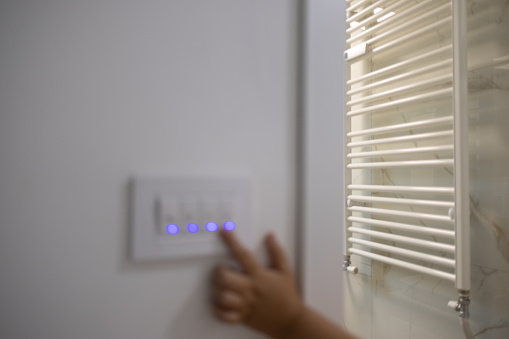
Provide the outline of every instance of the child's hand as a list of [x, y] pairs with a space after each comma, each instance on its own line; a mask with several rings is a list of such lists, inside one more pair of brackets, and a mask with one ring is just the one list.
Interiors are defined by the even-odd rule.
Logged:
[[304, 308], [300, 297], [298, 293], [296, 283], [288, 261], [282, 249], [277, 242], [273, 234], [269, 234], [266, 238], [266, 242], [271, 262], [270, 268], [262, 267], [253, 256], [237, 239], [232, 231], [221, 230], [220, 235], [234, 257], [242, 267], [243, 273], [227, 267], [219, 267], [215, 270], [213, 287], [214, 307], [216, 315], [222, 320], [229, 323], [243, 323], [255, 329], [266, 333], [275, 338], [283, 337]]

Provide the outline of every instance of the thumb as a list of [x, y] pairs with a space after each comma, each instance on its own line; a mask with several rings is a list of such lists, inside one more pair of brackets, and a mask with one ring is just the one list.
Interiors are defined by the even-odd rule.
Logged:
[[269, 254], [271, 267], [279, 271], [286, 273], [291, 273], [290, 265], [284, 251], [276, 239], [275, 235], [273, 233], [269, 233], [266, 238], [266, 244]]

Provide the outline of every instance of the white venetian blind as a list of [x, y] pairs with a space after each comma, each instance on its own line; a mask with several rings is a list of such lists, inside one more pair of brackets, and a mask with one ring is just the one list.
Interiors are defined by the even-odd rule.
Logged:
[[346, 108], [346, 133], [347, 262], [356, 258], [368, 258], [456, 282], [458, 289], [469, 290], [468, 156], [466, 138], [466, 66], [465, 61], [463, 1], [439, 0], [347, 0], [347, 50], [345, 54], [347, 71]]

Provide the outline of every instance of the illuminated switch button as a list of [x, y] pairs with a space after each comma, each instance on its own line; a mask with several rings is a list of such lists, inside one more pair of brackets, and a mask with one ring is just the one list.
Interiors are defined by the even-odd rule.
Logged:
[[180, 229], [178, 225], [172, 224], [168, 224], [166, 228], [167, 233], [171, 235], [175, 235], [179, 233], [180, 231]]
[[216, 223], [212, 222], [208, 222], [205, 226], [206, 230], [210, 232], [216, 232], [218, 229], [218, 225]]
[[[178, 213], [178, 202], [176, 198], [171, 196], [164, 197], [160, 197], [158, 200], [158, 204], [157, 209], [158, 213], [157, 218], [157, 227], [161, 233], [166, 234], [172, 234], [168, 232], [168, 226], [170, 225], [177, 225], [180, 223]], [[172, 230], [174, 227], [172, 226]]]
[[190, 223], [192, 224], [188, 224], [187, 228], [189, 233], [197, 233], [199, 230], [199, 225], [198, 225], [194, 223]]
[[236, 228], [236, 224], [234, 222], [230, 221], [224, 223], [223, 228], [228, 231], [232, 231]]

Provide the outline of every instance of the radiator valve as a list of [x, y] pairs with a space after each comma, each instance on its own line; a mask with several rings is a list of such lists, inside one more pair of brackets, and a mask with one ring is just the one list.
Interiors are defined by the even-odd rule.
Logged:
[[353, 266], [351, 265], [350, 256], [348, 256], [348, 255], [344, 257], [343, 268], [343, 270], [347, 271], [354, 274], [358, 273], [358, 270], [356, 266]]
[[470, 317], [469, 312], [470, 299], [467, 291], [461, 291], [460, 293], [457, 301], [449, 301], [447, 306], [451, 308], [459, 312], [459, 317], [468, 319]]

